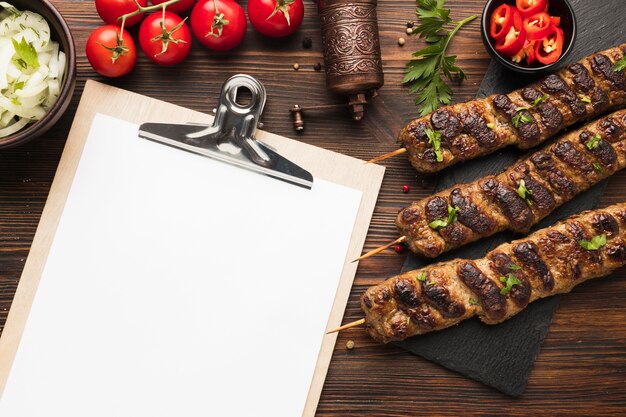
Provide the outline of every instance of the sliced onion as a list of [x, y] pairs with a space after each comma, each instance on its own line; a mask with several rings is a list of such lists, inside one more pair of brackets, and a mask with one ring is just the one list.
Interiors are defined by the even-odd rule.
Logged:
[[[50, 27], [46, 20], [39, 14], [29, 11], [20, 11], [7, 2], [0, 2], [0, 138], [13, 134], [32, 122], [40, 120], [58, 99], [66, 65], [66, 56], [59, 48], [59, 43], [50, 40]], [[37, 53], [39, 66], [28, 66], [24, 68], [20, 63], [12, 39], [19, 44], [24, 41], [31, 45]]]

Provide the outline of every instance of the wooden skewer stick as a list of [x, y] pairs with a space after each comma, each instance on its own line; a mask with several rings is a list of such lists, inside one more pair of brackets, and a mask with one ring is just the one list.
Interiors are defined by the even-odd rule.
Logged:
[[366, 320], [367, 319], [363, 318], [347, 324], [346, 324], [328, 332], [326, 333], [329, 334], [334, 333], [364, 324]]
[[394, 245], [399, 244], [405, 241], [406, 240], [406, 236], [401, 236], [401, 237], [390, 243], [375, 249], [367, 253], [352, 261], [352, 262], [356, 262], [370, 257], [383, 251]]
[[399, 155], [400, 155], [406, 152], [408, 150], [405, 148], [401, 148], [397, 150], [386, 154], [381, 155], [370, 160], [365, 163], [376, 163], [385, 159]]

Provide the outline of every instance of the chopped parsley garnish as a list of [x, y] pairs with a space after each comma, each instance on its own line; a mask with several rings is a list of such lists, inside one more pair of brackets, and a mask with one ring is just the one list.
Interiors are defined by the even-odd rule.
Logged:
[[607, 241], [606, 234], [601, 234], [603, 235], [598, 235], [593, 237], [590, 241], [588, 240], [579, 240], [578, 243], [581, 247], [587, 250], [594, 250], [592, 251], [598, 250], [606, 245]]
[[585, 145], [589, 150], [592, 150], [598, 147], [602, 139], [600, 135], [597, 134], [591, 138]]
[[473, 298], [469, 298], [468, 302], [469, 302], [470, 305], [474, 306], [479, 305], [478, 301]]
[[24, 88], [25, 82], [23, 81], [22, 81], [15, 83], [13, 86], [13, 90], [15, 91], [20, 90]]
[[493, 130], [495, 126], [495, 124], [493, 123], [488, 123], [486, 124], [487, 128], [488, 128]]
[[548, 96], [545, 93], [544, 95], [535, 99], [532, 105], [532, 107], [536, 107], [537, 106], [542, 102], [547, 99]]
[[615, 62], [614, 67], [614, 71], [617, 72], [623, 71], [626, 67], [626, 54], [624, 55], [623, 55], [621, 59]]
[[421, 272], [421, 274], [417, 277], [418, 281], [423, 282], [425, 282], [427, 277], [427, 276], [426, 272]]
[[599, 173], [603, 173], [604, 170], [603, 169], [602, 165], [598, 162], [594, 162], [593, 165], [594, 169]]
[[14, 96], [11, 100], [12, 104], [16, 105], [17, 106], [21, 106], [21, 102], [16, 98]]
[[510, 273], [505, 276], [502, 276], [499, 278], [502, 283], [505, 284], [505, 287], [501, 288], [500, 293], [501, 295], [505, 295], [509, 294], [513, 286], [521, 284], [521, 280], [519, 280], [516, 276], [511, 273]]
[[513, 271], [518, 271], [522, 269], [520, 266], [513, 263], [509, 263], [507, 266], [507, 268]]
[[517, 193], [529, 206], [531, 205], [531, 201], [529, 197], [530, 196], [532, 196], [532, 191], [526, 188], [525, 179], [524, 181], [523, 179], [519, 181], [519, 185], [517, 189]]
[[587, 96], [580, 96], [580, 100], [585, 103], [591, 103], [592, 99]]
[[34, 47], [30, 43], [26, 42], [25, 38], [22, 38], [19, 44], [15, 39], [11, 39], [17, 56], [16, 62], [24, 69], [30, 68], [35, 69], [39, 68], [40, 65], [38, 59], [38, 55]]
[[435, 230], [442, 227], [445, 227], [457, 220], [457, 212], [459, 211], [459, 207], [448, 205], [448, 217], [444, 219], [436, 219], [429, 223], [429, 227]]
[[441, 132], [428, 128], [424, 128], [424, 132], [428, 138], [428, 143], [432, 148], [436, 156], [436, 162], [443, 162], [443, 154], [441, 150]]
[[520, 123], [530, 123], [534, 121], [534, 118], [529, 114], [524, 111], [526, 111], [537, 106], [549, 97], [545, 94], [535, 99], [531, 106], [524, 106], [516, 108], [516, 113], [511, 120], [512, 123], [515, 128], [518, 128]]
[[516, 114], [511, 120], [512, 123], [515, 128], [518, 128], [520, 123], [530, 123], [534, 121], [534, 118], [529, 114], [523, 111], [529, 109], [522, 107], [518, 109]]

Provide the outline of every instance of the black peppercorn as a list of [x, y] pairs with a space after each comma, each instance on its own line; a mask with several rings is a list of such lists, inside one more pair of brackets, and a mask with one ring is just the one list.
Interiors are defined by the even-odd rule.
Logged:
[[321, 69], [321, 65], [318, 61], [315, 65], [314, 63], [314, 67], [313, 67], [315, 71], [320, 71]]
[[303, 48], [308, 49], [310, 49], [312, 46], [312, 39], [308, 37], [307, 37], [302, 40], [302, 44]]

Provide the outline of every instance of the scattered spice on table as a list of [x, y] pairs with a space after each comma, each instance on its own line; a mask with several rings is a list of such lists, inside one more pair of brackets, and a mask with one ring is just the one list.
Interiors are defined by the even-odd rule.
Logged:
[[300, 65], [298, 63], [294, 63], [296, 64], [293, 64], [293, 69], [297, 71], [298, 69], [299, 71]]
[[399, 46], [403, 46], [405, 44], [406, 40], [404, 38], [400, 37], [398, 40], [398, 44]]
[[315, 63], [313, 68], [314, 68], [315, 71], [320, 71], [322, 66], [321, 67], [321, 63], [317, 62], [318, 63]]
[[355, 342], [352, 340], [348, 340], [346, 343], [346, 347], [348, 350], [352, 350], [355, 346]]
[[310, 49], [312, 46], [312, 40], [310, 37], [306, 37], [302, 40], [302, 44], [303, 48], [308, 49]]

